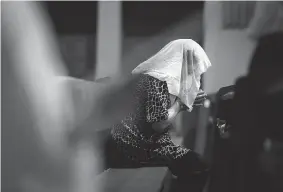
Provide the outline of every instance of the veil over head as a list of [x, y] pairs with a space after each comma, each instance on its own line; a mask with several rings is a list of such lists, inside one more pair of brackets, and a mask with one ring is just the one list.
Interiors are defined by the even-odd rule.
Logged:
[[134, 74], [147, 74], [158, 79], [162, 81], [166, 81], [170, 94], [174, 95], [180, 98], [183, 103], [191, 110], [195, 99], [199, 91], [200, 85], [200, 77], [211, 65], [210, 61], [208, 57], [203, 49], [199, 44], [194, 41], [190, 39], [179, 39], [170, 42], [164, 47], [156, 54], [136, 67], [132, 72]]

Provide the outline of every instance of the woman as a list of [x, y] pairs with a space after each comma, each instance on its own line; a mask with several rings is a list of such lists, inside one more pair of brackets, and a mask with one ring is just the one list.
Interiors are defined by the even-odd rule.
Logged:
[[[134, 112], [131, 113], [118, 124], [114, 125], [111, 132], [112, 140], [116, 150], [114, 166], [125, 166], [126, 162], [133, 166], [155, 165], [168, 166], [174, 175], [181, 177], [188, 177], [188, 173], [199, 173], [203, 171], [207, 168], [198, 155], [189, 149], [174, 144], [169, 136], [168, 131], [172, 128], [171, 124], [179, 112], [186, 110], [192, 111], [193, 105], [200, 105], [205, 97], [205, 93], [199, 90], [200, 84], [200, 77], [211, 65], [207, 56], [201, 46], [192, 40], [188, 39], [179, 39], [169, 43], [154, 56], [141, 64], [133, 70], [132, 74], [142, 74], [140, 78], [134, 93], [136, 99], [135, 103], [136, 107]], [[122, 162], [117, 164], [117, 154], [122, 156]]]

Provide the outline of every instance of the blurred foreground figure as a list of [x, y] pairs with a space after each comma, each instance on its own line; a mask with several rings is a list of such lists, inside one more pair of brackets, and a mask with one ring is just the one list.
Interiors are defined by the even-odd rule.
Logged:
[[[39, 3], [35, 2], [2, 2], [3, 13], [2, 30], [2, 108], [2, 192], [43, 192], [48, 191], [73, 192], [93, 192], [99, 190], [98, 186], [93, 186], [93, 178], [98, 167], [102, 166], [96, 159], [95, 150], [89, 135], [93, 134], [96, 130], [108, 127], [131, 111], [133, 107], [129, 104], [132, 99], [132, 90], [135, 84], [135, 78], [120, 78], [110, 85], [98, 85], [67, 77], [67, 73], [60, 56], [52, 30], [52, 26]], [[69, 136], [75, 133], [79, 135], [79, 142], [74, 146], [70, 146]]]
[[283, 60], [282, 56], [283, 44], [283, 33], [278, 32], [263, 36], [259, 40], [258, 44], [253, 57], [247, 77], [242, 78], [237, 81], [235, 89], [235, 93], [232, 124], [231, 135], [232, 149], [233, 153], [231, 160], [231, 191], [239, 192], [262, 191], [278, 192], [283, 190], [283, 179], [282, 175], [283, 169], [283, 126], [282, 122], [283, 112]]

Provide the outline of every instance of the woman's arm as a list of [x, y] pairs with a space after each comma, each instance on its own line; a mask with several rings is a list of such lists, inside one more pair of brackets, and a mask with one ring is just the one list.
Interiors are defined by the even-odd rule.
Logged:
[[160, 133], [167, 131], [170, 126], [168, 125], [171, 125], [175, 119], [177, 115], [182, 109], [182, 105], [179, 100], [180, 99], [176, 99], [173, 105], [168, 110], [168, 118], [169, 119], [158, 122], [156, 122], [152, 124], [152, 128], [156, 131]]

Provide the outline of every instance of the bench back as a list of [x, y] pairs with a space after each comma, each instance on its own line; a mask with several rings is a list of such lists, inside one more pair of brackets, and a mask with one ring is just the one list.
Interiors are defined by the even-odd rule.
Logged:
[[99, 175], [95, 178], [95, 185], [99, 187], [103, 192], [157, 192], [166, 191], [169, 189], [170, 175], [168, 171], [168, 168], [164, 167], [144, 167], [146, 168], [128, 169], [109, 169], [105, 171]]

